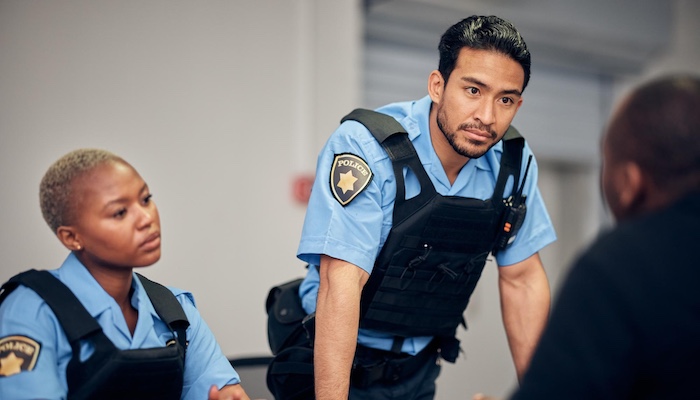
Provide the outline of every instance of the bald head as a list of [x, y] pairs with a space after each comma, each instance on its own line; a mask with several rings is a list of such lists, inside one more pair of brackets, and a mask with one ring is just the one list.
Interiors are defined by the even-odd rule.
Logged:
[[[604, 154], [605, 164], [603, 173], [609, 175], [622, 168], [636, 166], [640, 175], [642, 190], [634, 200], [633, 204], [617, 206], [646, 209], [655, 208], [660, 203], [667, 203], [680, 197], [689, 192], [700, 188], [700, 77], [686, 76], [668, 76], [647, 83], [637, 88], [622, 102], [610, 123], [604, 138]], [[608, 203], [619, 202], [622, 188], [616, 186], [624, 185], [624, 182], [608, 180], [605, 190]]]

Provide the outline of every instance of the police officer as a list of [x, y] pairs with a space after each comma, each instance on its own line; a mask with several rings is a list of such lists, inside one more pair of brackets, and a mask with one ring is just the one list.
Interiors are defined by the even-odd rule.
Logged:
[[495, 253], [505, 328], [518, 378], [524, 373], [549, 312], [550, 291], [538, 252], [556, 237], [537, 185], [537, 164], [528, 145], [514, 132], [503, 140], [519, 107], [530, 76], [530, 54], [524, 41], [512, 24], [498, 17], [471, 16], [450, 27], [441, 38], [439, 67], [428, 76], [428, 96], [415, 101], [390, 104], [376, 110], [398, 122], [405, 133], [381, 137], [369, 131], [376, 126], [352, 113], [329, 138], [320, 154], [297, 256], [311, 265], [299, 291], [305, 311], [315, 314], [314, 371], [317, 399], [370, 398], [433, 399], [439, 370], [438, 355], [452, 362], [458, 353], [455, 332], [489, 253]]
[[102, 150], [80, 149], [67, 154], [54, 163], [45, 174], [40, 185], [41, 208], [46, 221], [63, 245], [71, 252], [59, 269], [48, 271], [29, 271], [17, 276], [5, 285], [0, 301], [0, 399], [86, 399], [99, 398], [142, 399], [249, 399], [240, 384], [239, 377], [222, 352], [213, 335], [197, 310], [191, 293], [176, 289], [168, 289], [135, 274], [134, 269], [151, 265], [160, 259], [161, 251], [161, 233], [159, 215], [147, 185], [134, 168], [118, 156]]

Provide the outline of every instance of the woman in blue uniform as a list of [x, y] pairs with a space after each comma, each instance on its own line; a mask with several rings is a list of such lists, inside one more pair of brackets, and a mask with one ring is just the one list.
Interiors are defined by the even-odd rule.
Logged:
[[[134, 168], [120, 157], [103, 150], [80, 149], [63, 156], [50, 167], [41, 181], [40, 198], [42, 213], [49, 226], [70, 253], [59, 269], [48, 271], [31, 271], [5, 285], [0, 302], [0, 399], [50, 399], [110, 397], [132, 398], [249, 399], [241, 385], [239, 377], [222, 352], [213, 335], [197, 310], [191, 293], [161, 286], [134, 273], [134, 269], [155, 264], [161, 257], [161, 233], [159, 215], [148, 186]], [[84, 320], [76, 321], [78, 315], [86, 316]]]

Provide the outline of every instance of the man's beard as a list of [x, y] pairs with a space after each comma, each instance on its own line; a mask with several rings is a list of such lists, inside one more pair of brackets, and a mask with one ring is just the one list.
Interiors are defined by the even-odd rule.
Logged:
[[481, 124], [463, 124], [458, 127], [458, 130], [475, 129], [486, 131], [490, 134], [493, 143], [486, 145], [485, 144], [473, 141], [467, 138], [466, 141], [474, 146], [460, 145], [457, 141], [457, 133], [454, 131], [448, 131], [445, 127], [445, 114], [442, 110], [438, 110], [436, 119], [438, 127], [454, 150], [459, 154], [465, 157], [472, 159], [478, 158], [485, 154], [496, 142], [497, 134], [492, 130], [487, 128]]

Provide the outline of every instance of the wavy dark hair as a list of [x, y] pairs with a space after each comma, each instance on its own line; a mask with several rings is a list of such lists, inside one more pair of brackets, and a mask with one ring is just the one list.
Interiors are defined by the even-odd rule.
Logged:
[[442, 36], [438, 47], [440, 56], [438, 70], [442, 75], [446, 83], [455, 66], [460, 50], [464, 47], [480, 50], [494, 50], [508, 56], [520, 64], [524, 71], [523, 91], [530, 80], [531, 58], [530, 53], [524, 40], [512, 23], [496, 16], [479, 16], [475, 15], [464, 19], [449, 28]]

